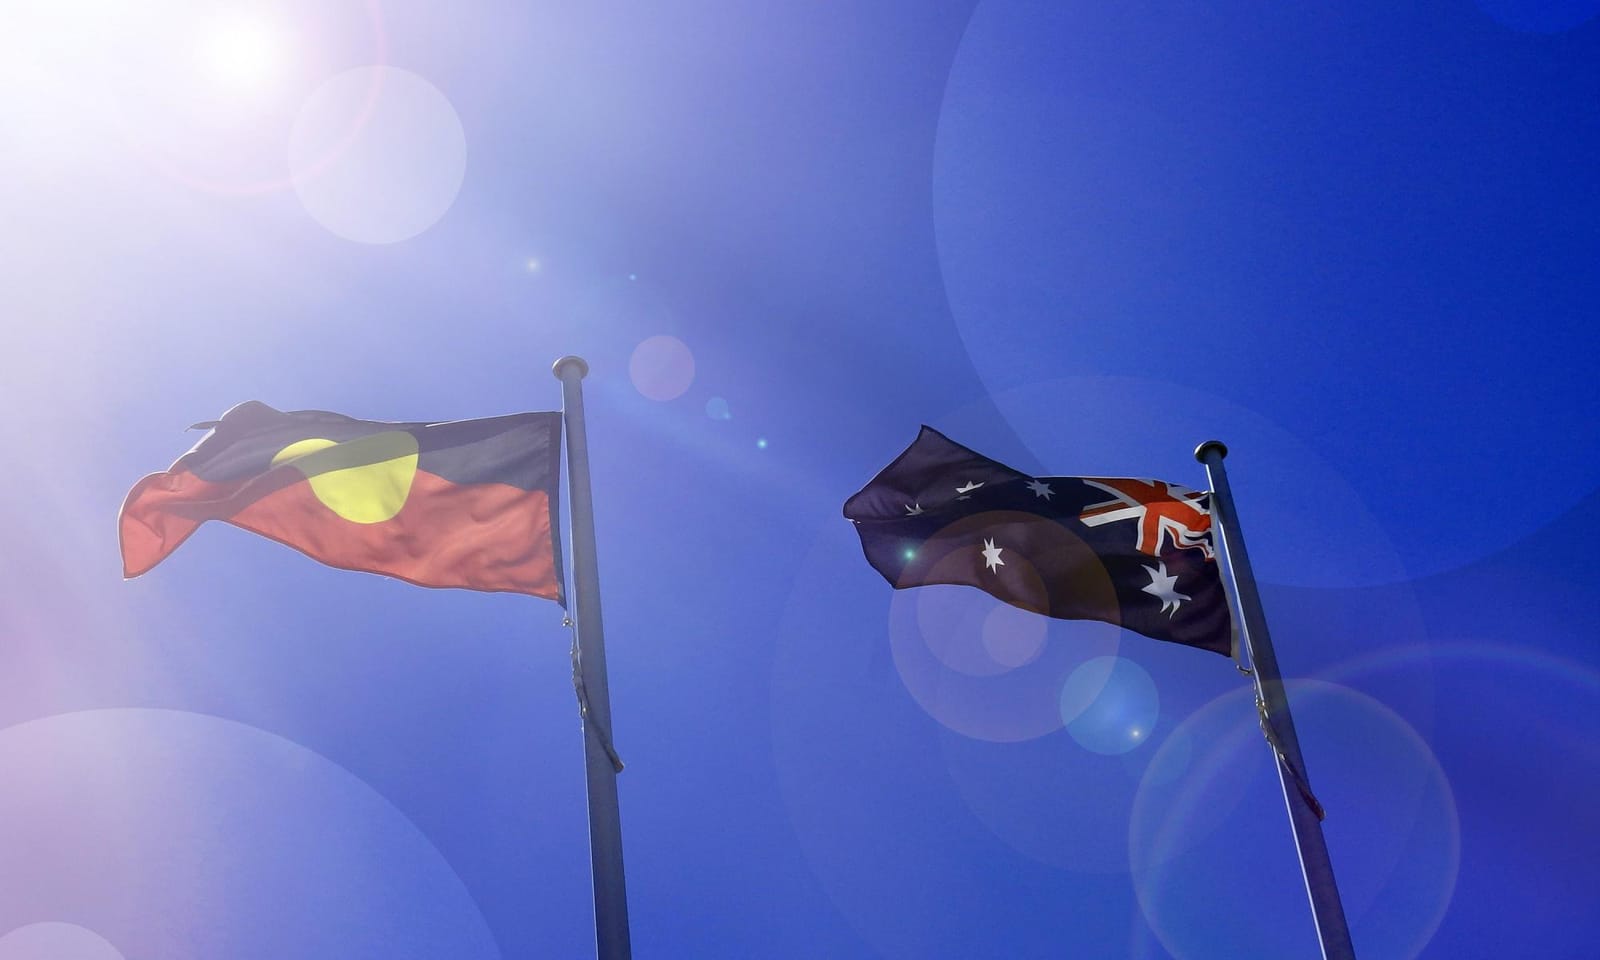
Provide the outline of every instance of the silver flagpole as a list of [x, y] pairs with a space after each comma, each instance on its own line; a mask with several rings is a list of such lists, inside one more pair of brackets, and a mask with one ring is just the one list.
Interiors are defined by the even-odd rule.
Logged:
[[556, 360], [552, 373], [562, 381], [570, 503], [576, 632], [575, 677], [583, 720], [597, 952], [598, 960], [628, 960], [631, 956], [616, 775], [622, 767], [611, 741], [611, 717], [605, 657], [589, 466], [581, 384], [589, 369], [585, 361], [573, 355]]
[[1263, 729], [1275, 753], [1280, 781], [1291, 824], [1324, 960], [1353, 960], [1355, 956], [1321, 826], [1322, 809], [1311, 792], [1286, 693], [1271, 641], [1223, 464], [1228, 448], [1214, 439], [1201, 444], [1194, 455], [1206, 467], [1212, 492], [1214, 514], [1221, 532], [1243, 622], [1244, 639], [1250, 653]]

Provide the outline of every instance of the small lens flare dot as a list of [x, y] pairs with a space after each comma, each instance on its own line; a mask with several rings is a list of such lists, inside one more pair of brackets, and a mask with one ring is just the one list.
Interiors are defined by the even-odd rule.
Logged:
[[766, 449], [768, 446], [768, 442], [766, 438], [757, 438], [756, 445], [758, 449]]
[[913, 560], [916, 555], [916, 550], [907, 548], [904, 552], [904, 559], [908, 561]]
[[541, 262], [536, 258], [529, 258], [526, 262], [526, 270], [531, 273], [536, 273], [540, 271], [542, 267]]

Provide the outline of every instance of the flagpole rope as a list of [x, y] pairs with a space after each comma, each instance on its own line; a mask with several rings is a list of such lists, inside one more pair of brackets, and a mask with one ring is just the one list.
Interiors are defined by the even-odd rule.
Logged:
[[[561, 625], [569, 630], [572, 636], [570, 651], [573, 672], [572, 679], [581, 720], [594, 731], [602, 749], [615, 772], [623, 772], [624, 764], [614, 746], [608, 725], [601, 722], [591, 709], [587, 688], [583, 678], [581, 652], [575, 620], [570, 611], [564, 611]], [[565, 596], [573, 596], [569, 584], [564, 583]]]
[[1258, 694], [1256, 701], [1261, 729], [1265, 738], [1273, 750], [1279, 762], [1288, 773], [1296, 786], [1298, 792], [1319, 821], [1325, 820], [1325, 810], [1310, 788], [1307, 780], [1286, 754], [1276, 732], [1271, 723], [1268, 709], [1266, 703]]
[[1252, 667], [1248, 667], [1243, 663], [1241, 636], [1237, 620], [1231, 625], [1231, 656], [1239, 673], [1247, 677], [1254, 677], [1254, 671]]
[[583, 679], [581, 664], [581, 654], [577, 636], [575, 621], [569, 615], [563, 617], [562, 625], [568, 628], [572, 633], [573, 637], [570, 651], [573, 669], [573, 684], [579, 708], [580, 719], [592, 727], [603, 749], [615, 772], [619, 773], [623, 771], [624, 765], [613, 745], [609, 728], [594, 716], [590, 708], [587, 689]]

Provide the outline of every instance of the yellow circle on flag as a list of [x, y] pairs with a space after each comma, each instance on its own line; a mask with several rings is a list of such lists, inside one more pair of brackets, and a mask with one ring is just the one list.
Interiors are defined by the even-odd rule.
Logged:
[[290, 464], [306, 476], [313, 492], [322, 503], [342, 518], [359, 523], [375, 523], [390, 519], [398, 513], [406, 501], [417, 469], [418, 445], [414, 435], [403, 431], [387, 431], [343, 442], [319, 438], [299, 440], [283, 448], [272, 458], [271, 467]]

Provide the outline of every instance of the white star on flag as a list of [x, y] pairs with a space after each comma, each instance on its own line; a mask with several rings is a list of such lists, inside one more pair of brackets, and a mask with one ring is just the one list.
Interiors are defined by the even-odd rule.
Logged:
[[1164, 562], [1158, 562], [1158, 567], [1144, 567], [1151, 577], [1151, 583], [1142, 588], [1143, 592], [1148, 593], [1162, 601], [1161, 612], [1168, 612], [1170, 617], [1175, 614], [1182, 602], [1193, 598], [1175, 591], [1176, 577], [1168, 575]]
[[983, 486], [984, 482], [974, 482], [970, 481], [964, 485], [955, 489], [958, 494], [967, 494], [974, 490]]
[[1042, 497], [1048, 501], [1052, 497], [1053, 493], [1050, 485], [1034, 478], [1027, 485], [1030, 490], [1034, 493], [1036, 497]]
[[907, 516], [916, 516], [920, 515], [924, 512], [920, 505], [920, 502], [912, 504], [906, 505]]
[[1005, 565], [1004, 561], [1000, 559], [1000, 555], [1003, 548], [1000, 548], [995, 545], [992, 539], [985, 539], [984, 543], [985, 547], [982, 553], [984, 557], [986, 566], [989, 570], [993, 571], [999, 566]]

